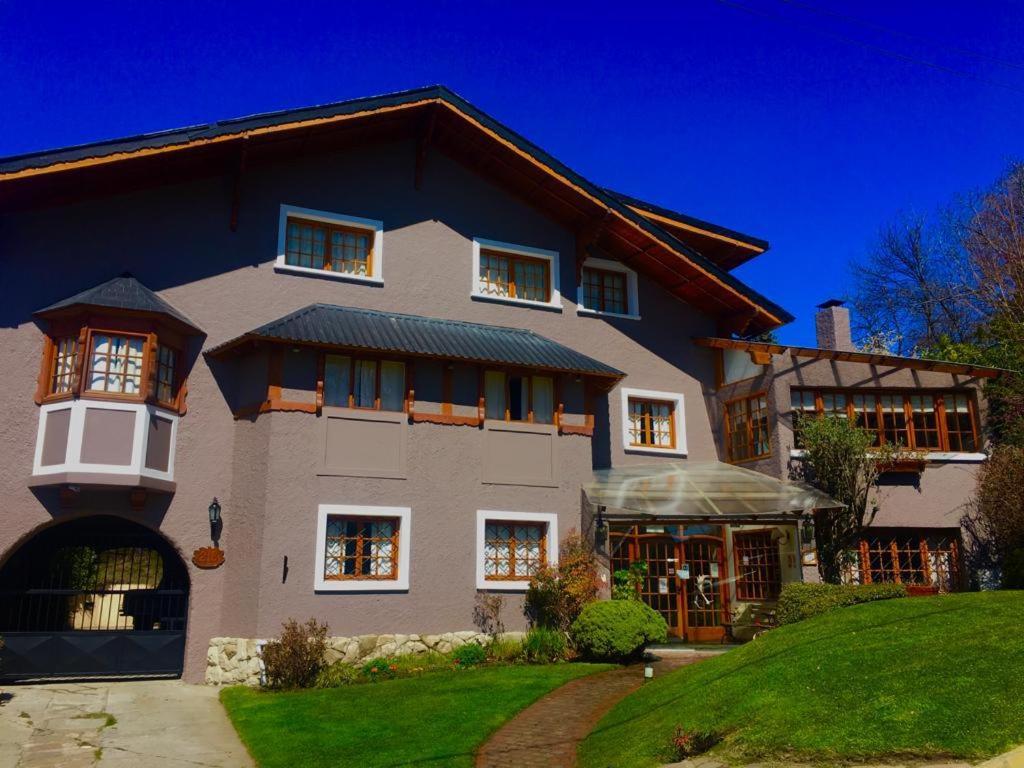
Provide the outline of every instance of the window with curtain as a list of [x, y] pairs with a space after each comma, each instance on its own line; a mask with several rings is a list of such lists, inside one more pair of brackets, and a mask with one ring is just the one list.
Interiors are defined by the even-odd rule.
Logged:
[[730, 462], [744, 461], [764, 457], [770, 455], [770, 426], [766, 394], [762, 393], [725, 404], [725, 440], [727, 457]]
[[546, 525], [542, 524], [487, 521], [485, 528], [484, 545], [484, 574], [486, 580], [521, 580], [528, 579], [547, 563], [546, 540]]
[[501, 371], [486, 371], [484, 377], [485, 414], [487, 419], [515, 421], [530, 421], [534, 423], [551, 424], [554, 418], [554, 379], [548, 376], [507, 374]]
[[145, 340], [140, 336], [93, 333], [91, 339], [91, 347], [87, 380], [87, 390], [98, 392], [138, 395], [142, 392], [142, 374]]
[[479, 269], [478, 280], [480, 293], [484, 295], [519, 299], [542, 302], [548, 302], [551, 298], [549, 261], [514, 254], [481, 249], [479, 259]]
[[328, 406], [373, 409], [388, 411], [403, 411], [406, 394], [406, 375], [404, 362], [328, 354], [324, 361], [324, 404]]
[[378, 519], [356, 516], [351, 517], [332, 515], [327, 518], [325, 543], [324, 578], [329, 580], [344, 579], [387, 580], [398, 578], [398, 553], [399, 521], [395, 519]]
[[969, 452], [976, 451], [979, 441], [973, 398], [969, 392], [961, 391], [930, 392], [820, 391], [795, 388], [792, 392], [793, 414], [825, 414], [851, 420], [874, 434], [874, 445], [891, 444], [914, 450]]
[[675, 403], [671, 401], [664, 401], [630, 397], [628, 401], [629, 424], [628, 428], [630, 445], [637, 447], [676, 448], [674, 420]]
[[49, 394], [58, 395], [72, 392], [74, 388], [74, 378], [78, 357], [78, 339], [74, 337], [64, 337], [54, 341], [49, 390]]
[[360, 276], [372, 276], [372, 253], [374, 233], [367, 230], [289, 217], [287, 224], [285, 247], [285, 261], [287, 265]]

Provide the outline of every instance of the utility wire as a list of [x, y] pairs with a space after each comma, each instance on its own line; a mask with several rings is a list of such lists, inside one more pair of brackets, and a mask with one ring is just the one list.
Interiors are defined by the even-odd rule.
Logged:
[[[960, 78], [974, 81], [1024, 95], [1024, 90], [1011, 85], [986, 79], [965, 71], [898, 52], [891, 49], [818, 27], [809, 27], [814, 31], [822, 35], [829, 37], [876, 52], [889, 57], [931, 68]], [[720, 4], [737, 9], [752, 15], [780, 22], [793, 22], [789, 16], [751, 7], [733, 0], [715, 0]]]
[[858, 17], [796, 0], [777, 0], [780, 2], [795, 6], [817, 14], [841, 19], [908, 39], [921, 41], [940, 46], [948, 50], [968, 56], [989, 61], [1008, 67], [1024, 71], [1024, 64], [1000, 58], [971, 49], [953, 45], [947, 42], [901, 30]]

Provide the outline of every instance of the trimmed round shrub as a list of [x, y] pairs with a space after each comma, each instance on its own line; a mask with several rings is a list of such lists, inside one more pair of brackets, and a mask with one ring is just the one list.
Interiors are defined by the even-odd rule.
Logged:
[[582, 655], [599, 660], [623, 661], [638, 658], [647, 644], [666, 641], [667, 637], [667, 624], [659, 614], [643, 602], [630, 600], [613, 600], [592, 603], [586, 606], [572, 625], [571, 636], [577, 649]]

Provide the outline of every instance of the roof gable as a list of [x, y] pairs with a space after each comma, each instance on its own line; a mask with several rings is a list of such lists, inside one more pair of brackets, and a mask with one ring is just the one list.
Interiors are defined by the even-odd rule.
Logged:
[[234, 164], [239, 175], [247, 164], [288, 153], [316, 151], [343, 141], [357, 142], [371, 135], [415, 136], [418, 145], [416, 174], [419, 178], [421, 159], [431, 146], [460, 157], [516, 189], [537, 205], [545, 206], [577, 232], [579, 262], [593, 244], [643, 272], [677, 296], [720, 319], [723, 330], [750, 333], [771, 329], [792, 320], [792, 316], [633, 208], [563, 164], [532, 143], [442, 86], [430, 87], [315, 107], [269, 113], [197, 126], [4, 159], [0, 159], [0, 207], [37, 204], [111, 185], [121, 189], [173, 174], [220, 173]]

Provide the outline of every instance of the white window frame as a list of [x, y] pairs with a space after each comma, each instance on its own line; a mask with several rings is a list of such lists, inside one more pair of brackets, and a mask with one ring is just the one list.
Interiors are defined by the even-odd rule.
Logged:
[[[684, 405], [684, 395], [680, 393], [628, 388], [622, 387], [621, 392], [621, 425], [623, 450], [627, 453], [658, 455], [687, 456], [687, 443], [685, 430]], [[629, 434], [629, 400], [631, 398], [668, 401], [675, 403], [673, 414], [676, 444], [674, 448], [641, 447], [631, 445]]]
[[[472, 241], [472, 255], [471, 298], [475, 300], [490, 301], [552, 310], [562, 312], [560, 285], [559, 252], [475, 237]], [[551, 296], [547, 302], [509, 297], [495, 296], [481, 292], [480, 279], [480, 258], [482, 249], [544, 260], [548, 262], [551, 290]]]
[[487, 580], [485, 572], [485, 550], [486, 526], [488, 522], [532, 523], [546, 525], [546, 553], [548, 566], [556, 566], [558, 562], [558, 523], [557, 514], [551, 513], [519, 512], [491, 510], [477, 510], [476, 551], [476, 586], [478, 590], [491, 591], [526, 591], [529, 586], [529, 580]]
[[[411, 526], [411, 508], [404, 507], [326, 504], [321, 504], [318, 508], [315, 560], [314, 589], [318, 592], [381, 592], [408, 591], [409, 585]], [[395, 579], [343, 579], [333, 580], [324, 578], [326, 530], [328, 516], [394, 518], [398, 520], [399, 530], [399, 540], [397, 568], [399, 576]]]
[[[637, 273], [625, 265], [619, 262], [602, 258], [588, 257], [583, 263], [580, 273], [580, 283], [577, 287], [577, 315], [603, 316], [635, 320], [640, 320], [639, 307]], [[621, 273], [626, 276], [626, 296], [628, 313], [609, 312], [591, 309], [584, 306], [584, 288], [582, 282], [582, 270], [589, 267], [605, 271]]]
[[[279, 217], [279, 228], [276, 260], [274, 270], [278, 272], [307, 275], [350, 282], [379, 285], [383, 285], [383, 221], [312, 209], [281, 203]], [[290, 216], [298, 218], [364, 230], [373, 235], [371, 275], [363, 276], [335, 272], [328, 270], [286, 264], [286, 247], [287, 223]]]

